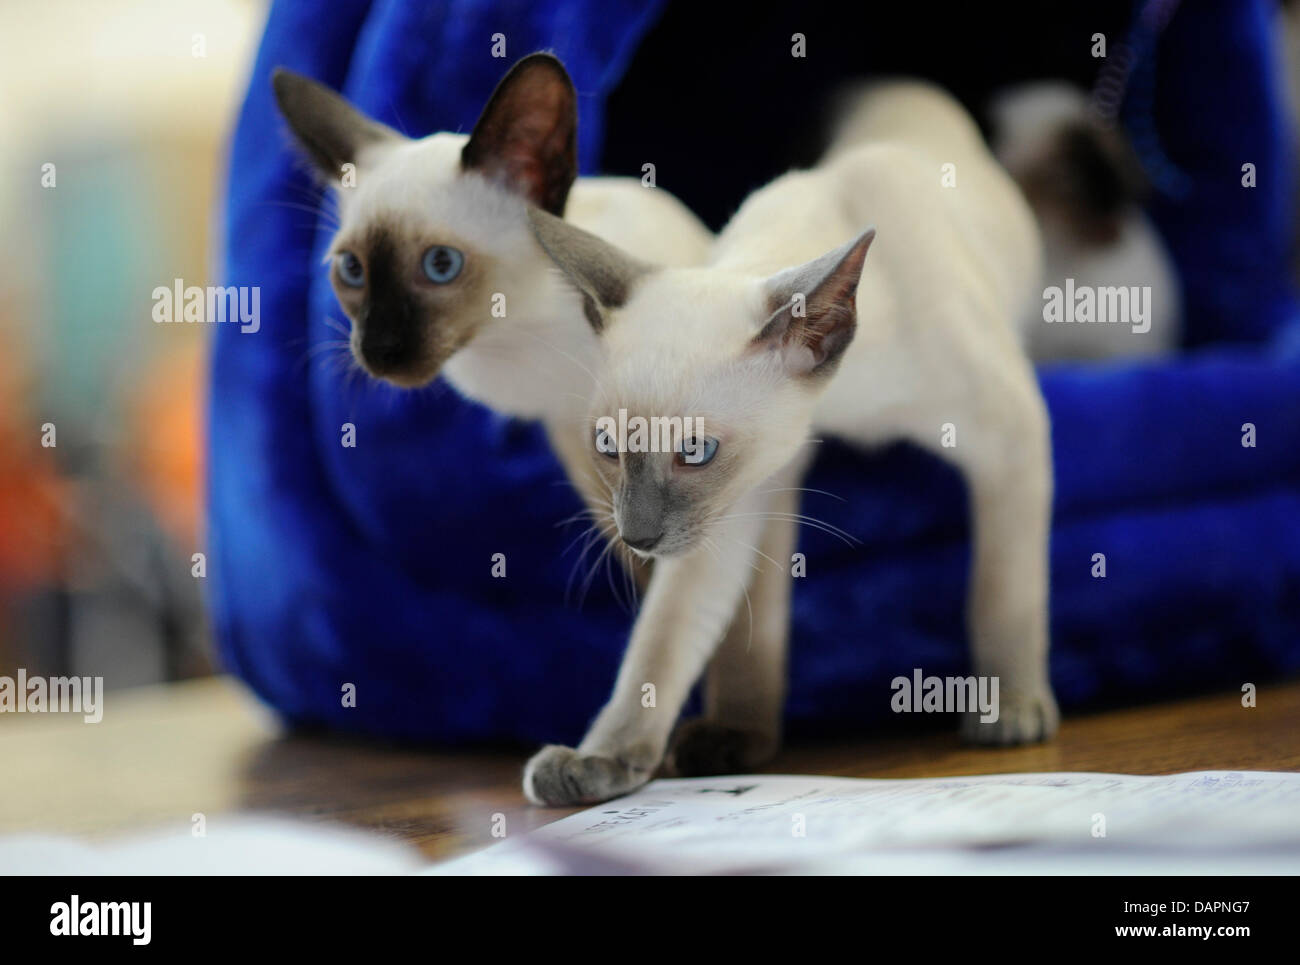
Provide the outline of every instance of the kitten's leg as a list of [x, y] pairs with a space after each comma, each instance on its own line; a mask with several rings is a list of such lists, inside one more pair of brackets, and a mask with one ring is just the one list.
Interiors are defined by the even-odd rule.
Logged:
[[[798, 537], [795, 520], [772, 518], [765, 522], [747, 605], [743, 599], [707, 671], [704, 716], [684, 723], [674, 736], [670, 760], [676, 773], [684, 776], [748, 772], [769, 760], [780, 746], [787, 677], [787, 657], [792, 579], [789, 568]], [[797, 514], [800, 502], [796, 485], [802, 475], [772, 483], [782, 489], [770, 491], [768, 509], [775, 514]]]
[[[543, 748], [525, 765], [524, 792], [534, 803], [556, 805], [598, 802], [630, 791], [650, 780], [661, 762], [668, 739], [683, 704], [721, 638], [752, 573], [753, 543], [761, 531], [761, 520], [755, 515], [723, 521], [727, 534], [712, 536], [710, 544], [684, 556], [657, 559], [648, 591], [634, 627], [612, 695], [577, 749], [553, 745]], [[753, 510], [746, 504], [736, 510], [743, 514]]]
[[979, 712], [965, 714], [962, 736], [979, 743], [1010, 744], [1042, 740], [1054, 734], [1059, 720], [1048, 672], [1048, 607], [1052, 474], [1049, 418], [1031, 374], [1025, 382], [1010, 389], [991, 406], [976, 411], [958, 423], [957, 445], [933, 450], [963, 468], [969, 490], [972, 524], [971, 574], [967, 609], [974, 673], [999, 679], [998, 720], [981, 723]]

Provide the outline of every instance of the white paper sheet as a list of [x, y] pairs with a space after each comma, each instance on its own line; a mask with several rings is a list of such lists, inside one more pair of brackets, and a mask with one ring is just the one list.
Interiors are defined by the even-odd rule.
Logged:
[[769, 775], [655, 781], [631, 795], [564, 818], [531, 833], [430, 869], [433, 874], [801, 873], [1268, 874], [1300, 873], [1300, 773], [1212, 771], [1160, 776], [1079, 773], [1023, 774], [912, 780], [891, 780]]

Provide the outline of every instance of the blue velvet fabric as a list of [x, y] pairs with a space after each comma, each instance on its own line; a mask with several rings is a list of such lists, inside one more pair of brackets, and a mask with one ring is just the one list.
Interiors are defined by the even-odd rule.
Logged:
[[[310, 212], [314, 199], [273, 105], [268, 74], [281, 64], [340, 88], [366, 111], [410, 134], [470, 127], [506, 65], [533, 49], [552, 48], [566, 61], [580, 93], [582, 166], [591, 172], [600, 146], [602, 104], [658, 7], [629, 0], [407, 3], [396, 0], [334, 0], [327, 15], [305, 0], [275, 2], [233, 140], [228, 185], [224, 284], [261, 286], [261, 331], [219, 325], [214, 340], [209, 433], [210, 603], [222, 661], [288, 719], [378, 735], [454, 743], [486, 740], [575, 741], [611, 686], [631, 620], [600, 572], [579, 607], [580, 586], [566, 595], [579, 528], [556, 525], [582, 508], [536, 426], [500, 418], [440, 385], [409, 394], [347, 375], [321, 343], [340, 337], [327, 321], [344, 322], [319, 260], [330, 228]], [[1054, 424], [1057, 491], [1052, 550], [1053, 679], [1065, 709], [1262, 680], [1300, 667], [1300, 331], [1284, 274], [1293, 158], [1282, 128], [1263, 2], [1187, 4], [1160, 48], [1160, 70], [1177, 80], [1158, 89], [1155, 114], [1170, 153], [1193, 179], [1190, 197], [1156, 206], [1188, 285], [1192, 355], [1137, 365], [1057, 366], [1041, 373]], [[952, 470], [905, 446], [870, 454], [828, 441], [807, 485], [844, 497], [807, 496], [804, 509], [859, 536], [856, 549], [811, 530], [800, 538], [809, 574], [796, 582], [788, 717], [794, 731], [869, 728], [888, 716], [889, 679], [898, 674], [966, 672], [962, 614], [968, 558], [964, 487]], [[1260, 187], [1240, 187], [1240, 163], [1257, 162]], [[495, 32], [506, 33], [508, 59], [486, 55]], [[1257, 425], [1258, 446], [1241, 447], [1242, 423]], [[1107, 578], [1091, 577], [1093, 553], [1107, 555]], [[490, 575], [495, 553], [506, 554], [506, 578]], [[343, 423], [355, 425], [356, 447], [340, 445]], [[340, 700], [345, 684], [356, 685], [356, 707]]]

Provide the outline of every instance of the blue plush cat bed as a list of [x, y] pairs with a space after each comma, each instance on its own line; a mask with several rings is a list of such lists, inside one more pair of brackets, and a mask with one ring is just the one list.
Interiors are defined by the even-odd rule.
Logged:
[[[330, 229], [306, 209], [314, 200], [272, 102], [269, 71], [281, 64], [333, 84], [382, 121], [414, 134], [470, 127], [505, 66], [532, 49], [552, 48], [567, 62], [581, 94], [583, 170], [596, 169], [605, 99], [660, 11], [658, 3], [590, 2], [441, 4], [334, 2], [325, 16], [314, 3], [281, 0], [274, 5], [232, 145], [224, 284], [261, 286], [261, 331], [217, 327], [210, 415], [210, 603], [223, 662], [290, 720], [382, 735], [453, 742], [495, 739], [575, 741], [608, 693], [631, 621], [601, 571], [586, 594], [565, 587], [577, 562], [576, 529], [556, 525], [582, 508], [536, 426], [501, 419], [439, 385], [409, 394], [349, 376], [313, 348], [339, 336], [327, 320], [343, 321], [319, 261]], [[1273, 75], [1269, 2], [1222, 1], [1180, 10], [1160, 42], [1154, 119], [1164, 153], [1188, 176], [1179, 197], [1158, 199], [1153, 209], [1185, 278], [1189, 355], [1143, 365], [1059, 366], [1041, 373], [1054, 424], [1057, 489], [1052, 550], [1053, 679], [1064, 709], [1263, 681], [1300, 668], [1300, 327], [1286, 280], [1293, 164]], [[796, 581], [788, 715], [793, 730], [863, 727], [888, 718], [891, 677], [966, 672], [963, 609], [968, 554], [963, 485], [936, 460], [902, 447], [871, 455], [828, 442], [807, 485], [842, 497], [807, 496], [805, 509], [862, 539], [854, 549], [815, 531], [802, 534], [808, 576]], [[507, 34], [508, 60], [485, 55], [496, 32]], [[1258, 187], [1241, 186], [1241, 163], [1256, 164]], [[340, 445], [343, 423], [355, 425], [356, 447]], [[1243, 424], [1253, 423], [1257, 445], [1243, 447]], [[344, 684], [356, 685], [355, 708], [341, 701]], [[496, 554], [505, 554], [505, 578], [492, 576]]]

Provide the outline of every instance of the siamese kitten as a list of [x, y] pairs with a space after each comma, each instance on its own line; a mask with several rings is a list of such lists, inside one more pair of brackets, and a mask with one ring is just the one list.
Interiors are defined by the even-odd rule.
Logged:
[[1129, 319], [1119, 322], [1045, 322], [1043, 302], [1035, 304], [1027, 325], [1029, 355], [1037, 361], [1096, 360], [1157, 356], [1175, 351], [1180, 336], [1181, 292], [1177, 271], [1159, 233], [1141, 208], [1147, 185], [1140, 163], [1123, 134], [1092, 114], [1085, 93], [1069, 84], [1040, 82], [1013, 88], [1000, 94], [991, 107], [995, 128], [992, 148], [1020, 186], [1037, 216], [1044, 241], [1043, 287], [1061, 292], [1128, 290]]
[[579, 430], [591, 391], [598, 339], [531, 232], [526, 211], [531, 204], [563, 217], [643, 258], [670, 265], [694, 265], [705, 259], [712, 236], [688, 209], [667, 192], [631, 178], [577, 178], [576, 93], [563, 64], [551, 55], [539, 53], [521, 59], [501, 80], [470, 135], [441, 132], [414, 141], [364, 115], [336, 93], [307, 78], [279, 68], [272, 80], [280, 110], [320, 177], [337, 190], [340, 224], [329, 249], [330, 278], [340, 305], [351, 321], [351, 350], [366, 372], [399, 387], [420, 387], [441, 374], [461, 393], [504, 414], [541, 419], [561, 460], [580, 490], [586, 477], [585, 430]]
[[[648, 781], [664, 758], [680, 707], [707, 664], [705, 715], [679, 730], [671, 756], [681, 774], [752, 769], [771, 756], [780, 742], [790, 585], [800, 480], [810, 457], [810, 433], [830, 433], [867, 445], [905, 438], [956, 464], [968, 483], [974, 527], [968, 618], [974, 673], [1001, 678], [998, 720], [963, 719], [968, 738], [997, 745], [1039, 740], [1055, 732], [1058, 717], [1048, 678], [1048, 543], [1052, 477], [1048, 413], [1012, 323], [1038, 295], [1039, 243], [1032, 213], [961, 107], [932, 87], [907, 82], [873, 89], [863, 107], [868, 143], [841, 146], [815, 169], [786, 174], [750, 197], [718, 238], [707, 268], [656, 268], [542, 212], [532, 214], [538, 238], [577, 290], [602, 334], [605, 356], [589, 416], [590, 459], [606, 485], [621, 541], [656, 564], [612, 696], [577, 749], [549, 745], [529, 760], [524, 789], [533, 802], [556, 805], [601, 801]], [[702, 418], [705, 436], [677, 452], [647, 452], [611, 435], [608, 420], [622, 409], [633, 415]], [[863, 646], [889, 645], [862, 628]], [[944, 186], [947, 164], [955, 165], [956, 187]]]

